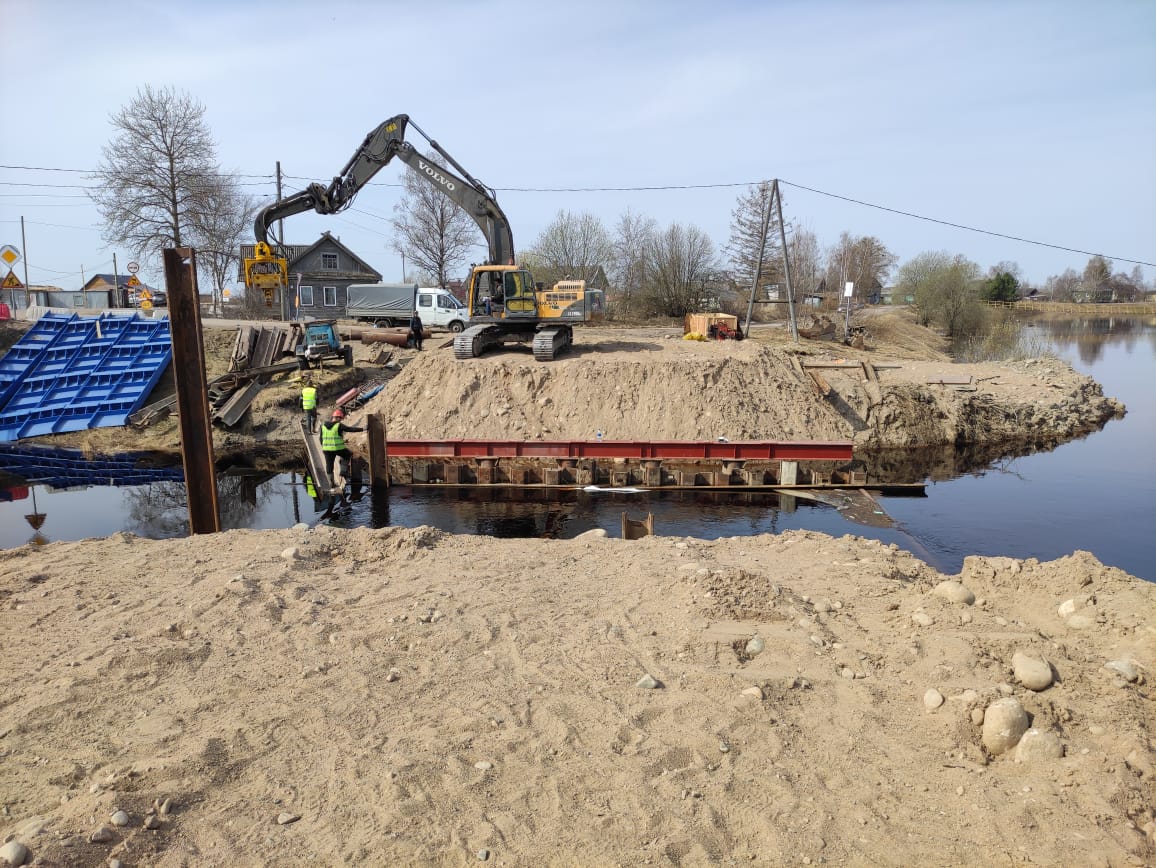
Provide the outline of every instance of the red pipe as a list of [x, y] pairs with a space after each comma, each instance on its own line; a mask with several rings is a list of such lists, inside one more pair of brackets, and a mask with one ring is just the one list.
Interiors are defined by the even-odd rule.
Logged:
[[350, 400], [358, 394], [360, 390], [360, 387], [355, 387], [342, 394], [335, 402], [335, 406], [342, 407], [346, 402]]

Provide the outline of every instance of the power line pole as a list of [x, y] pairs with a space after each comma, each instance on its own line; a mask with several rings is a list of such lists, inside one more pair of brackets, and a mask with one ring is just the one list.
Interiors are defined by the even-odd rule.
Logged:
[[[280, 201], [282, 197], [282, 181], [281, 164], [279, 160], [276, 163], [276, 182], [277, 200]], [[279, 219], [277, 232], [278, 244], [284, 248], [283, 220]]]
[[793, 301], [793, 290], [782, 210], [781, 193], [777, 177], [773, 182], [772, 200], [777, 204], [777, 212], [779, 224], [781, 246], [787, 289], [791, 337], [797, 343], [799, 339], [796, 318]]
[[[28, 273], [28, 255], [25, 231], [24, 218], [22, 214], [21, 219], [21, 241], [24, 264], [23, 268], [24, 274], [25, 292], [30, 294], [30, 287]], [[15, 292], [13, 289], [13, 308], [15, 308]]]
[[752, 280], [745, 325], [743, 329], [744, 337], [749, 337], [753, 312], [753, 306], [761, 274], [768, 237], [771, 212], [774, 202], [774, 188], [772, 187], [770, 199], [765, 203], [761, 217], [759, 236], [760, 247], [756, 266]]

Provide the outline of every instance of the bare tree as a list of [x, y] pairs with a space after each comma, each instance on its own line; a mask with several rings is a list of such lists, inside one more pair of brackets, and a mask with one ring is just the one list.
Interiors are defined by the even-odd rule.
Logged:
[[592, 214], [586, 213], [577, 215], [567, 211], [559, 211], [555, 218], [542, 232], [532, 247], [537, 267], [536, 275], [554, 280], [561, 279], [585, 280], [590, 284], [598, 274], [600, 268], [604, 270], [610, 265], [613, 253], [613, 245], [609, 234], [601, 220]]
[[103, 238], [110, 243], [127, 246], [138, 258], [156, 259], [164, 248], [190, 245], [198, 241], [194, 227], [200, 222], [207, 222], [205, 215], [218, 207], [220, 188], [215, 146], [204, 119], [205, 107], [192, 97], [169, 88], [155, 89], [146, 84], [131, 103], [109, 118], [116, 135], [103, 149], [103, 158], [92, 178], [98, 184], [88, 192], [104, 222]]
[[951, 266], [952, 255], [945, 251], [929, 251], [918, 255], [901, 266], [897, 274], [896, 288], [900, 296], [914, 298], [917, 307], [921, 325], [929, 325], [934, 319], [933, 305], [928, 303], [931, 299], [930, 288], [935, 275]]
[[717, 270], [717, 261], [713, 243], [705, 233], [693, 226], [685, 226], [675, 223], [666, 230], [653, 236], [646, 245], [644, 260], [644, 294], [651, 312], [672, 317], [680, 317], [699, 309], [707, 285], [714, 277]]
[[657, 233], [657, 225], [653, 218], [635, 214], [628, 209], [619, 219], [614, 234], [611, 261], [611, 279], [617, 290], [617, 302], [627, 315], [634, 312], [642, 296], [645, 273], [645, 255], [650, 242]]
[[788, 243], [793, 283], [796, 287], [796, 292], [816, 291], [822, 279], [821, 259], [817, 236], [811, 230], [797, 226], [788, 236]]
[[961, 256], [952, 257], [942, 251], [922, 254], [903, 266], [899, 274], [899, 286], [913, 293], [923, 322], [937, 324], [951, 338], [958, 339], [975, 333], [983, 324], [985, 312], [980, 300], [980, 293], [983, 283], [979, 266]]
[[[439, 189], [410, 172], [404, 174], [404, 193], [400, 202], [394, 208], [396, 216], [391, 221], [396, 234], [391, 249], [405, 256], [413, 268], [434, 276], [438, 286], [445, 287], [452, 272], [465, 265], [470, 259], [471, 250], [479, 244], [480, 231], [471, 217]], [[432, 152], [424, 156], [427, 161], [444, 167], [444, 161]]]
[[1081, 275], [1071, 268], [1067, 268], [1062, 274], [1049, 276], [1045, 284], [1045, 289], [1050, 299], [1057, 302], [1073, 302], [1081, 285]]
[[1102, 288], [1105, 283], [1111, 278], [1113, 263], [1102, 256], [1096, 255], [1091, 257], [1086, 265], [1083, 273], [1084, 289], [1094, 294]]
[[198, 250], [198, 267], [207, 277], [211, 287], [213, 312], [217, 313], [223, 304], [223, 293], [226, 285], [236, 277], [241, 242], [251, 234], [253, 216], [257, 206], [254, 198], [242, 193], [235, 177], [223, 175], [218, 177], [207, 207], [195, 216], [193, 229]]
[[1143, 268], [1139, 265], [1135, 265], [1129, 275], [1130, 283], [1138, 289], [1141, 298], [1147, 290], [1147, 285], [1145, 281]]
[[862, 299], [878, 288], [882, 288], [898, 258], [873, 236], [852, 237], [848, 232], [842, 232], [839, 240], [828, 252], [828, 263], [825, 277], [829, 290], [841, 293], [846, 283], [853, 282], [855, 294]]

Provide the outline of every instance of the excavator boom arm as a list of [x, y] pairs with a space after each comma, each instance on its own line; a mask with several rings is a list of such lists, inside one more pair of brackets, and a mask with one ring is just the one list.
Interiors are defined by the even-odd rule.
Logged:
[[347, 207], [363, 186], [392, 159], [398, 144], [403, 142], [409, 116], [399, 115], [384, 122], [370, 132], [338, 176], [326, 187], [316, 183], [309, 185], [305, 190], [271, 204], [257, 213], [253, 232], [258, 243], [268, 245], [268, 230], [274, 221], [311, 210], [321, 214], [334, 214]]
[[[314, 182], [301, 192], [273, 203], [260, 211], [256, 217], [254, 231], [259, 249], [268, 250], [269, 227], [277, 220], [311, 210], [321, 214], [334, 214], [349, 206], [358, 192], [395, 156], [403, 160], [409, 168], [449, 197], [477, 223], [487, 241], [490, 264], [514, 264], [513, 240], [508, 220], [498, 204], [492, 190], [473, 177], [435, 141], [431, 139], [402, 113], [389, 119], [370, 132], [338, 176], [326, 187]], [[412, 127], [428, 141], [435, 151], [460, 173], [461, 177], [421, 155], [405, 138], [407, 127]]]

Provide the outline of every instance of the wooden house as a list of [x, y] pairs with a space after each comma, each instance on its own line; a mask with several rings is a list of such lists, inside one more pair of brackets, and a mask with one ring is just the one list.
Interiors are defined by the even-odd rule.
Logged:
[[[310, 245], [287, 245], [275, 249], [287, 259], [289, 276], [288, 299], [275, 298], [273, 304], [289, 318], [310, 317], [318, 319], [345, 318], [348, 301], [348, 286], [357, 283], [379, 283], [383, 276], [326, 230], [317, 241]], [[241, 245], [241, 259], [252, 257], [255, 245]]]

